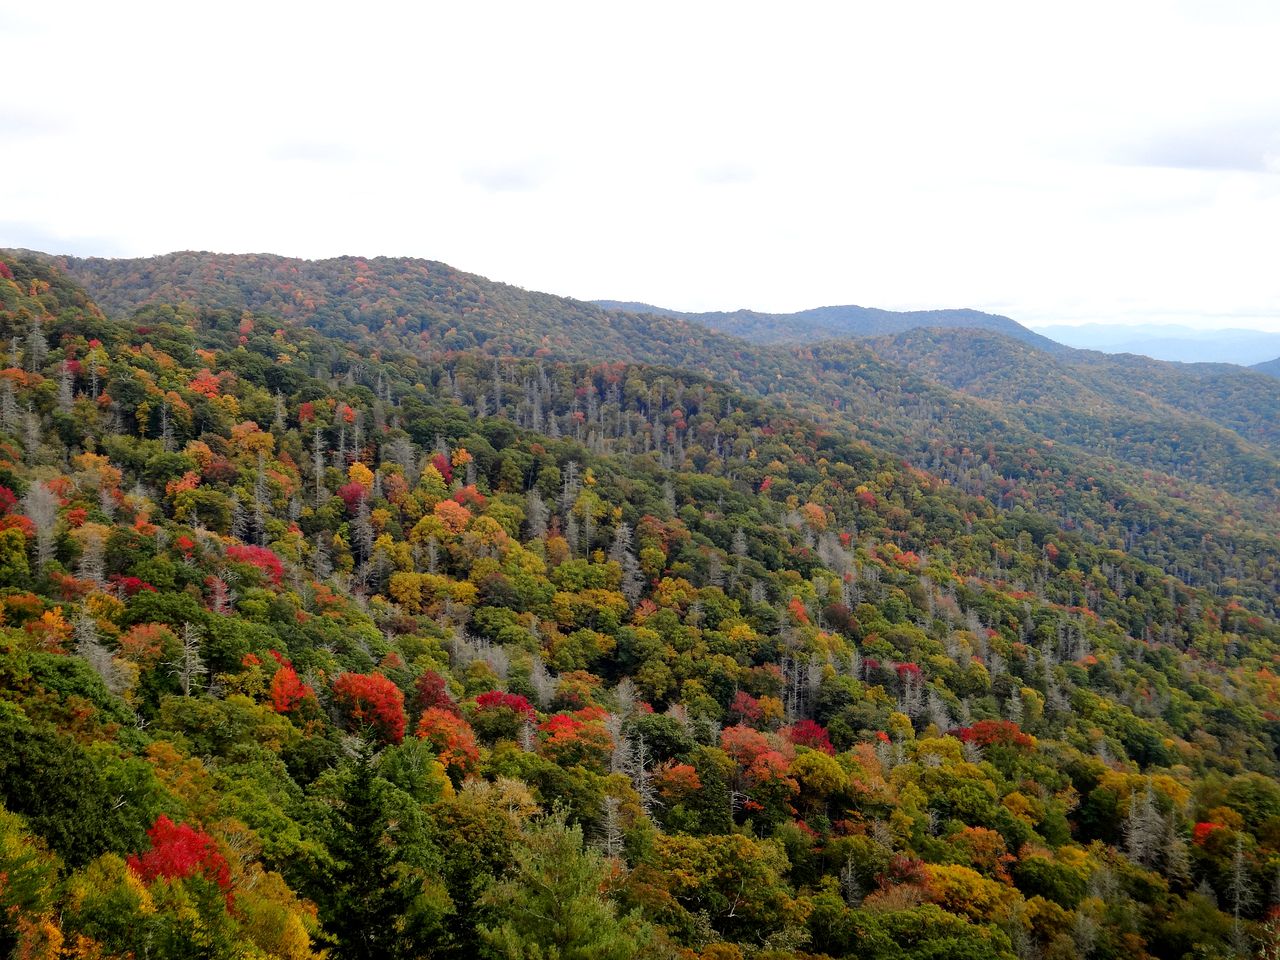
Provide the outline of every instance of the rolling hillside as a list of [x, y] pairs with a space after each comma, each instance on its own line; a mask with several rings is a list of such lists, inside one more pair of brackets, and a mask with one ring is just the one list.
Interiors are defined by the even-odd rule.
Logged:
[[55, 259], [116, 317], [164, 300], [235, 310], [260, 310], [338, 338], [436, 358], [475, 348], [490, 355], [657, 362], [705, 374], [739, 390], [787, 404], [844, 435], [865, 440], [1003, 507], [1024, 503], [1111, 548], [1128, 550], [1195, 583], [1238, 594], [1250, 605], [1272, 612], [1280, 605], [1280, 515], [1277, 511], [1272, 400], [1242, 402], [1263, 380], [1255, 375], [1175, 365], [1037, 347], [987, 331], [915, 329], [879, 345], [884, 355], [871, 352], [866, 341], [753, 345], [681, 317], [620, 311], [504, 285], [423, 260], [348, 258], [311, 262], [271, 256], [182, 253], [141, 260]]
[[[868, 346], [880, 356], [965, 393], [1021, 408], [1028, 422], [1051, 438], [1099, 448], [1120, 459], [1152, 466], [1268, 500], [1280, 493], [1280, 474], [1280, 385], [1254, 372], [1226, 364], [1176, 364], [1130, 355], [1115, 356], [1079, 351], [1049, 355], [1002, 336], [985, 332], [914, 330], [894, 338], [872, 340]], [[1162, 428], [1170, 433], [1166, 447], [1157, 432]]]
[[[225, 305], [139, 300], [128, 317], [105, 311], [46, 259], [0, 255], [0, 334], [9, 345], [0, 391], [0, 950], [25, 957], [506, 958], [530, 945], [595, 958], [979, 958], [1224, 955], [1276, 932], [1263, 895], [1280, 862], [1280, 625], [1226, 564], [1261, 560], [1244, 539], [1217, 542], [1197, 499], [1153, 525], [1166, 554], [1105, 542], [1110, 521], [1173, 502], [1124, 484], [1127, 466], [1093, 461], [999, 413], [1038, 405], [1035, 394], [972, 398], [850, 343], [757, 349], [710, 334], [687, 342], [733, 349], [743, 388], [669, 365], [494, 352], [526, 341], [518, 328], [484, 340], [485, 317], [443, 306], [357, 334], [336, 303], [287, 318], [234, 302], [261, 296], [250, 273], [218, 277]], [[965, 333], [994, 376], [1033, 362], [1036, 377], [1071, 372]], [[1053, 389], [1078, 408], [1106, 400], [1084, 374]], [[420, 349], [443, 325], [489, 349]], [[509, 287], [476, 288], [477, 311], [504, 317]], [[553, 340], [557, 301], [523, 294]], [[683, 326], [620, 321], [674, 339]], [[930, 332], [897, 345], [927, 358]]]
[[965, 309], [913, 311], [900, 312], [851, 305], [822, 307], [787, 314], [767, 313], [748, 310], [694, 313], [669, 310], [647, 304], [615, 301], [593, 301], [598, 305], [612, 311], [640, 313], [683, 319], [756, 343], [806, 343], [829, 339], [879, 337], [922, 327], [975, 329], [997, 332], [1049, 351], [1060, 349], [1060, 345], [1006, 317]]

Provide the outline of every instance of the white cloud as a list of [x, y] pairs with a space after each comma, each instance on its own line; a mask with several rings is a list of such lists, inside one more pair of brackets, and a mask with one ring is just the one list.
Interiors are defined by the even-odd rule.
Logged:
[[84, 250], [97, 237], [103, 254], [149, 254], [174, 249], [257, 250], [312, 257], [351, 253], [425, 256], [537, 290], [661, 303], [685, 309], [794, 309], [846, 301], [895, 308], [962, 305], [1005, 312], [1029, 323], [1156, 319], [1239, 326], [1239, 316], [1280, 329], [1280, 293], [1273, 278], [1280, 204], [1274, 51], [1280, 38], [1280, 11], [1269, 4], [1080, 3], [1054, 8], [1029, 3], [778, 4], [364, 4], [105, 4], [0, 2], [7, 72], [40, 94], [5, 106], [0, 243]]

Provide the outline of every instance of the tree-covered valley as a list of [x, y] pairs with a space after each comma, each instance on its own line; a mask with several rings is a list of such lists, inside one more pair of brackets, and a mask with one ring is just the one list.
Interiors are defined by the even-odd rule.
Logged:
[[676, 316], [613, 310], [493, 283], [426, 261], [172, 255], [148, 260], [82, 260], [0, 252], [0, 956], [31, 958], [832, 958], [1164, 958], [1274, 955], [1280, 923], [1280, 490], [1280, 382], [1258, 373], [1048, 350], [992, 330], [912, 329], [867, 340], [740, 339]]

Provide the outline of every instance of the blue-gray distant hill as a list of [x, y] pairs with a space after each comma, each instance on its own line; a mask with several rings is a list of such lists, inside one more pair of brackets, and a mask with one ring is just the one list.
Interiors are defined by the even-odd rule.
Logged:
[[1126, 353], [1138, 354], [1161, 360], [1189, 363], [1228, 363], [1246, 366], [1261, 363], [1280, 354], [1280, 333], [1253, 329], [1210, 329], [1168, 324], [1094, 324], [1041, 326], [1038, 332], [1058, 342], [1072, 347], [1115, 354]]
[[970, 309], [944, 309], [900, 312], [854, 305], [820, 307], [792, 313], [769, 313], [747, 310], [694, 313], [678, 311], [638, 302], [596, 300], [596, 305], [608, 310], [667, 316], [697, 323], [727, 334], [758, 343], [802, 343], [833, 339], [860, 339], [893, 335], [920, 328], [976, 329], [1002, 334], [1043, 350], [1054, 352], [1061, 350], [1060, 344], [1025, 327], [1010, 318]]
[[1272, 360], [1254, 365], [1252, 369], [1276, 377], [1280, 377], [1280, 356]]

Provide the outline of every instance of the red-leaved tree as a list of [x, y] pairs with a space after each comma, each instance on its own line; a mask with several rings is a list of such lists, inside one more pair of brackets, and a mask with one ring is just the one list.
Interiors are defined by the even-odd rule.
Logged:
[[130, 868], [147, 883], [159, 878], [184, 879], [198, 874], [213, 882], [226, 893], [228, 909], [232, 907], [231, 876], [228, 861], [219, 851], [209, 835], [186, 824], [176, 824], [162, 813], [147, 832], [152, 848], [141, 854], [130, 856], [127, 861]]
[[380, 674], [343, 673], [335, 680], [333, 688], [334, 700], [351, 728], [370, 732], [384, 743], [398, 744], [403, 740], [406, 724], [403, 693], [392, 681]]
[[271, 549], [250, 545], [237, 545], [228, 546], [227, 553], [227, 558], [233, 562], [242, 563], [255, 567], [263, 572], [273, 585], [278, 585], [283, 575], [283, 565], [279, 557]]
[[422, 711], [435, 708], [460, 716], [459, 707], [449, 692], [445, 678], [436, 671], [427, 669], [416, 680], [415, 689], [414, 704], [417, 710]]
[[793, 744], [810, 748], [833, 756], [835, 751], [826, 728], [812, 720], [804, 719], [782, 731], [783, 735]]
[[280, 657], [274, 650], [270, 652], [278, 660], [279, 666], [271, 681], [270, 690], [273, 707], [278, 713], [289, 713], [295, 710], [309, 698], [314, 696], [314, 690], [300, 679], [291, 662]]
[[473, 770], [479, 759], [479, 750], [470, 724], [457, 713], [437, 707], [429, 707], [423, 713], [417, 728], [417, 736], [428, 742], [447, 771], [457, 779], [464, 777]]

